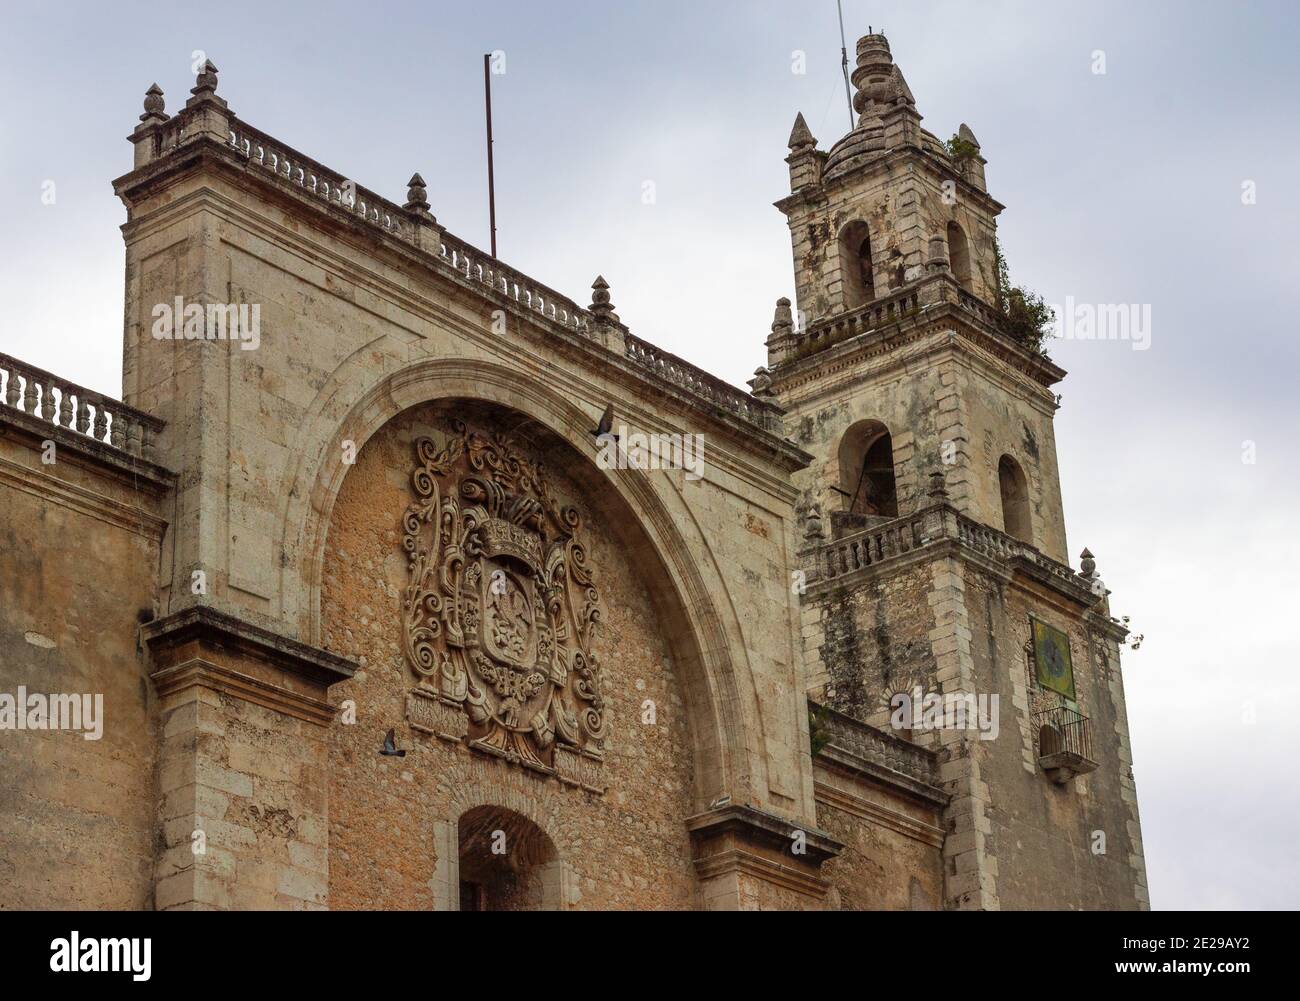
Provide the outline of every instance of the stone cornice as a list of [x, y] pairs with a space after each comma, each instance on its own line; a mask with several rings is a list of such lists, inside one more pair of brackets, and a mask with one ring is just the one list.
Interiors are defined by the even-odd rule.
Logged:
[[[820, 780], [814, 780], [815, 799], [819, 802], [867, 821], [885, 827], [914, 840], [939, 848], [943, 845], [945, 835], [942, 828], [915, 819]], [[926, 799], [926, 805], [941, 809], [950, 798], [945, 794], [940, 802]], [[851, 776], [856, 778], [856, 770], [844, 769]]]
[[196, 686], [235, 697], [310, 723], [325, 726], [333, 722], [337, 709], [327, 701], [292, 691], [224, 666], [199, 658], [194, 658], [154, 672], [151, 676], [159, 696], [164, 697]]
[[832, 885], [826, 880], [809, 874], [802, 870], [741, 849], [728, 849], [694, 861], [699, 880], [708, 880], [733, 873], [742, 873], [762, 881], [820, 900], [824, 898]]
[[19, 441], [39, 451], [44, 440], [54, 441], [58, 451], [72, 453], [80, 465], [111, 477], [122, 484], [141, 489], [155, 497], [165, 494], [174, 486], [177, 475], [165, 467], [88, 436], [10, 407], [0, 407], [0, 433]]
[[166, 662], [168, 654], [178, 651], [190, 644], [251, 656], [261, 663], [296, 676], [323, 690], [335, 683], [352, 677], [357, 667], [353, 660], [290, 638], [210, 606], [196, 605], [143, 625], [141, 634], [156, 662]]
[[[53, 474], [42, 475], [30, 467], [0, 457], [0, 482], [37, 498], [44, 499], [134, 533], [155, 542], [160, 542], [165, 533], [167, 521], [137, 504], [130, 504], [94, 491], [78, 484], [65, 481]], [[0, 437], [4, 434], [4, 428], [0, 426]]]
[[[654, 366], [639, 364], [625, 356], [624, 342], [632, 339], [623, 326], [604, 327], [593, 323], [581, 331], [552, 319], [450, 266], [437, 254], [437, 239], [429, 247], [399, 238], [335, 204], [317, 199], [271, 171], [255, 167], [228, 145], [201, 134], [162, 157], [113, 181], [117, 195], [132, 210], [160, 187], [173, 183], [180, 177], [211, 171], [226, 174], [244, 188], [253, 182], [286, 206], [338, 227], [366, 245], [392, 255], [407, 268], [416, 269], [421, 276], [466, 293], [514, 316], [534, 337], [543, 338], [546, 351], [562, 351], [582, 365], [596, 364], [620, 373], [625, 383], [653, 388], [653, 394], [674, 399], [683, 409], [705, 416], [710, 424], [747, 451], [755, 451], [789, 471], [805, 468], [813, 457], [785, 438], [782, 431], [767, 429], [659, 374]], [[781, 408], [751, 397], [742, 390], [727, 385], [727, 391], [769, 415], [778, 426]], [[656, 348], [655, 355], [668, 361], [668, 368], [694, 366]], [[128, 234], [145, 221], [134, 216], [122, 229]], [[719, 380], [698, 369], [701, 378]], [[173, 211], [171, 202], [160, 211]], [[235, 204], [222, 198], [229, 209]]]
[[[951, 333], [958, 340], [988, 357], [1003, 362], [1008, 369], [1039, 385], [1042, 394], [1065, 377], [1065, 371], [1047, 359], [1024, 351], [976, 321], [967, 311], [951, 303], [940, 303], [925, 307], [915, 315], [905, 316], [891, 323], [842, 340], [804, 357], [780, 363], [769, 371], [773, 392], [784, 398], [803, 386], [814, 385], [832, 373], [843, 372], [845, 379], [860, 379], [862, 365], [876, 359], [884, 359], [887, 366], [900, 350], [937, 333]], [[1031, 400], [1038, 394], [1025, 394]]]
[[844, 846], [825, 832], [804, 826], [750, 806], [728, 805], [686, 818], [686, 827], [695, 839], [709, 838], [724, 834], [735, 834], [743, 842], [756, 844], [780, 853], [789, 854], [795, 832], [803, 832], [807, 852], [799, 858], [816, 865], [839, 854]]

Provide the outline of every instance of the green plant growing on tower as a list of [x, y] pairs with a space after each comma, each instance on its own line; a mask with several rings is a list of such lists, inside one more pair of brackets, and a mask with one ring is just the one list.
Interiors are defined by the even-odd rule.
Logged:
[[980, 153], [979, 147], [967, 140], [961, 138], [959, 134], [955, 134], [943, 144], [950, 157], [955, 161], [959, 162], [973, 158]]
[[994, 248], [996, 271], [996, 305], [999, 316], [999, 324], [1004, 334], [1038, 354], [1047, 357], [1044, 343], [1049, 336], [1055, 320], [1055, 311], [1045, 303], [1041, 295], [1011, 282], [1006, 261], [999, 241], [995, 239]]
[[812, 757], [817, 757], [826, 746], [831, 742], [832, 736], [828, 723], [828, 714], [824, 707], [814, 710], [809, 708], [809, 725], [810, 747]]

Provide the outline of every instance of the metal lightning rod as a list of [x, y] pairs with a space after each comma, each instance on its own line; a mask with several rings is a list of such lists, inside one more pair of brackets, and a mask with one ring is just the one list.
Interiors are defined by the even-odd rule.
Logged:
[[837, 0], [837, 5], [842, 45], [842, 66], [850, 124], [850, 132], [854, 127], [853, 109], [850, 82], [849, 64], [845, 34], [842, 7], [842, 0]]
[[497, 233], [495, 209], [493, 146], [491, 90], [490, 75], [490, 54], [484, 54], [484, 68], [486, 115], [488, 184], [490, 223], [491, 257], [497, 260]]

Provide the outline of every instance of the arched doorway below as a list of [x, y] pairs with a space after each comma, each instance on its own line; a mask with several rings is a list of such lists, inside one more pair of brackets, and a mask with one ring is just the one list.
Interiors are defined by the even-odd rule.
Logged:
[[[572, 901], [571, 874], [549, 836], [532, 820], [510, 809], [494, 805], [473, 807], [461, 815], [454, 826], [454, 838], [448, 837], [443, 843], [448, 851], [455, 849], [455, 866], [446, 865], [447, 881], [453, 891], [442, 903], [446, 909], [473, 911], [566, 910]], [[439, 869], [452, 859], [439, 859]]]

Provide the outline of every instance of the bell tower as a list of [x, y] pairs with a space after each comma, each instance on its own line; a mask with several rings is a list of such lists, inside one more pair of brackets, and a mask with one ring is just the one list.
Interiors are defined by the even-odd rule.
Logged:
[[[812, 711], [864, 729], [859, 742], [888, 748], [893, 761], [924, 752], [936, 762], [932, 801], [941, 801], [944, 906], [953, 909], [1146, 907], [1146, 881], [1119, 662], [1127, 631], [1113, 617], [1090, 553], [1077, 573], [1069, 565], [1053, 426], [1058, 399], [1052, 389], [1066, 374], [1043, 353], [1039, 327], [1025, 321], [1025, 297], [1007, 282], [996, 237], [1000, 202], [988, 193], [981, 143], [964, 123], [945, 142], [923, 127], [917, 103], [882, 33], [857, 42], [853, 129], [823, 152], [800, 114], [789, 138], [790, 193], [776, 204], [788, 219], [797, 301], [779, 300], [767, 344], [768, 361], [750, 385], [786, 410], [786, 434], [815, 458], [793, 477], [798, 494], [803, 649]], [[947, 710], [983, 706], [979, 728]], [[842, 760], [819, 775], [832, 786], [846, 774]], [[906, 779], [857, 776], [867, 789]], [[923, 720], [919, 699], [944, 711]]]
[[819, 508], [829, 528], [862, 528], [873, 517], [905, 513], [924, 504], [931, 473], [942, 472], [951, 502], [977, 520], [1003, 530], [1010, 518], [1003, 508], [1002, 480], [1009, 474], [1019, 490], [1012, 521], [1031, 542], [1059, 560], [1066, 552], [1052, 425], [1056, 404], [1050, 388], [1066, 374], [1039, 351], [1006, 332], [999, 279], [996, 219], [1004, 207], [988, 193], [980, 142], [964, 123], [947, 143], [925, 129], [915, 99], [882, 33], [861, 37], [852, 78], [857, 125], [823, 152], [800, 113], [788, 141], [791, 193], [776, 204], [787, 218], [792, 241], [797, 303], [779, 302], [768, 345], [768, 365], [754, 385], [788, 409], [791, 436], [819, 458], [799, 482], [804, 509]]

